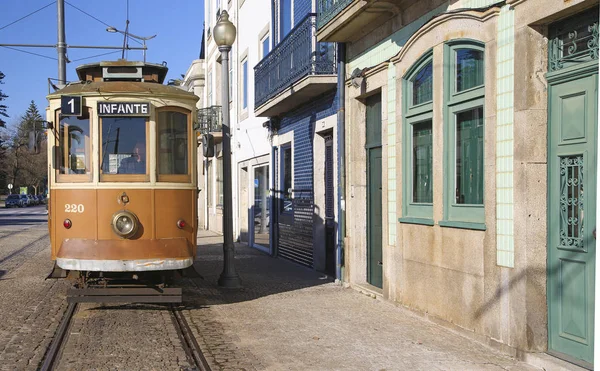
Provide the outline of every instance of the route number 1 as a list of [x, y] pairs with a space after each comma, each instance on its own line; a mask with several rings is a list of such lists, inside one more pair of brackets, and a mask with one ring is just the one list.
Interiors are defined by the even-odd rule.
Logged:
[[82, 96], [69, 96], [65, 95], [61, 97], [61, 112], [62, 116], [82, 116]]

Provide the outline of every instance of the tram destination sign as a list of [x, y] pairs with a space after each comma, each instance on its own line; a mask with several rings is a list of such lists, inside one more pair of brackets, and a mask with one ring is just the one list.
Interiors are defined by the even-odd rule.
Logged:
[[150, 103], [146, 102], [98, 102], [97, 108], [98, 116], [150, 116]]

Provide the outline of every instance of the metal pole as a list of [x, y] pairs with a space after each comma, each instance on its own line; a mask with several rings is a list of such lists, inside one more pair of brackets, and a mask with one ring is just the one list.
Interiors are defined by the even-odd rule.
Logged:
[[346, 56], [344, 43], [337, 43], [337, 86], [339, 99], [337, 116], [338, 124], [337, 132], [338, 168], [338, 225], [337, 236], [338, 242], [336, 248], [336, 279], [343, 282], [344, 251], [345, 227], [345, 216], [346, 176], [345, 166], [346, 162], [345, 147], [345, 77], [346, 71], [345, 58]]
[[58, 52], [58, 81], [59, 85], [66, 85], [66, 51], [65, 28], [64, 5], [64, 0], [57, 0], [58, 27], [57, 54]]
[[229, 76], [228, 72], [229, 52], [232, 46], [219, 46], [222, 58], [222, 106], [223, 166], [223, 236], [224, 267], [217, 284], [223, 287], [230, 288], [238, 288], [242, 286], [240, 278], [235, 269], [234, 260], [233, 227], [232, 183], [231, 146], [229, 115]]

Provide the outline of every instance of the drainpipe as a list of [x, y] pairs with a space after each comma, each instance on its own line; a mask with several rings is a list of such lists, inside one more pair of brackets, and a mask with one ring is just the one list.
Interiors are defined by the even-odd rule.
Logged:
[[346, 72], [345, 59], [345, 43], [337, 43], [337, 88], [339, 101], [337, 115], [337, 135], [338, 165], [338, 223], [337, 236], [338, 242], [336, 248], [336, 277], [341, 283], [343, 280], [344, 250], [345, 226], [345, 183], [346, 179], [345, 172], [345, 76]]

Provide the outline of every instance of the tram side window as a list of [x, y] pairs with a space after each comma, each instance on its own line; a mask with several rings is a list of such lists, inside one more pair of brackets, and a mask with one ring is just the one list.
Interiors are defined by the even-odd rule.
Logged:
[[102, 175], [131, 174], [142, 174], [144, 175], [148, 173], [147, 150], [147, 141], [146, 119], [142, 117], [106, 117], [102, 119], [101, 164], [101, 169]]
[[164, 110], [158, 112], [158, 120], [157, 124], [158, 130], [158, 165], [159, 181], [189, 181], [189, 175], [190, 171], [189, 162], [189, 148], [188, 135], [189, 137], [188, 115], [181, 112]]
[[60, 122], [58, 141], [58, 152], [56, 155], [56, 160], [59, 177], [59, 181], [64, 180], [68, 181], [73, 179], [64, 178], [63, 175], [87, 175], [87, 179], [91, 174], [91, 158], [90, 123], [89, 114], [79, 117], [61, 117]]

